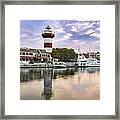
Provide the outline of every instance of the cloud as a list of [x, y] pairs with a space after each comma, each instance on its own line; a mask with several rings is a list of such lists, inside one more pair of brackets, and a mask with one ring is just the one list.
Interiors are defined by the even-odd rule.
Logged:
[[62, 34], [65, 33], [66, 33], [63, 28], [58, 28], [58, 30], [57, 28], [55, 32], [59, 34], [61, 34], [62, 32]]
[[71, 24], [69, 24], [65, 26], [70, 27], [70, 31], [75, 32], [81, 34], [79, 35], [89, 34], [93, 32], [95, 32], [99, 33], [99, 29], [100, 25], [98, 21], [79, 21]]
[[60, 37], [55, 39], [55, 43], [59, 42], [57, 43], [61, 44], [63, 42], [65, 42], [69, 40], [72, 35], [73, 34], [67, 33], [63, 33], [65, 34]]
[[71, 31], [76, 32], [77, 32], [77, 28], [74, 26], [73, 25]]
[[38, 48], [42, 47], [43, 49], [43, 39], [42, 41], [41, 36], [39, 30], [38, 32], [34, 31], [32, 31], [25, 29], [27, 30], [23, 29], [25, 30], [21, 30], [20, 39], [21, 43], [20, 41], [20, 46], [23, 47], [28, 47], [26, 46], [33, 48]]
[[91, 29], [86, 32], [83, 34], [91, 35], [95, 33], [95, 31]]

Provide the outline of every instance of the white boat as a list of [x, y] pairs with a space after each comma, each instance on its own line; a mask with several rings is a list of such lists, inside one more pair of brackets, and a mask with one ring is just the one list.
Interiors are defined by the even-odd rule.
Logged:
[[20, 61], [20, 66], [28, 66], [29, 65], [29, 61]]
[[49, 63], [44, 63], [46, 62], [42, 63], [43, 62], [37, 63], [32, 63], [26, 62], [28, 63], [23, 62], [25, 63], [21, 62], [20, 63], [20, 67], [38, 67], [42, 68], [47, 67], [53, 67], [53, 64]]
[[98, 59], [92, 58], [87, 58], [89, 59], [86, 58], [82, 58], [84, 59], [79, 59], [77, 63], [79, 67], [100, 67], [100, 61], [96, 60]]
[[[96, 53], [95, 52], [90, 52], [90, 45], [89, 48], [89, 53], [88, 51], [86, 55], [88, 56], [84, 57], [86, 56], [82, 53], [78, 53], [77, 65], [81, 67], [86, 67], [84, 66], [89, 67], [100, 67], [100, 60], [99, 60], [97, 59], [98, 57], [96, 59]], [[99, 53], [99, 59], [100, 59], [100, 54], [98, 51], [97, 53]], [[86, 59], [86, 57], [87, 57], [87, 58]]]
[[64, 62], [60, 62], [56, 61], [58, 62], [53, 62], [53, 66], [56, 68], [62, 68], [67, 67], [66, 63]]
[[87, 66], [87, 63], [88, 59], [84, 58], [80, 58], [79, 60], [78, 58], [77, 65], [80, 66]]
[[89, 60], [88, 58], [87, 65], [87, 66], [94, 67], [100, 67], [100, 61], [94, 58], [90, 58]]

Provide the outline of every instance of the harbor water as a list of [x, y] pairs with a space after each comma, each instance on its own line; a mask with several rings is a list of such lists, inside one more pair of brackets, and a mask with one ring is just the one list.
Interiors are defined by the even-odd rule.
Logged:
[[87, 67], [85, 68], [20, 68], [20, 99], [23, 100], [99, 100], [100, 98], [100, 67]]

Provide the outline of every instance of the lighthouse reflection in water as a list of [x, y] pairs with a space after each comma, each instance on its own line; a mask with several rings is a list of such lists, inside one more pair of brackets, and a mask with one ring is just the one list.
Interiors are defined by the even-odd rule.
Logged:
[[20, 75], [20, 95], [21, 100], [99, 100], [100, 98], [100, 82], [99, 84], [100, 76], [100, 68], [94, 67], [96, 68], [92, 67], [93, 68], [87, 67], [89, 68], [63, 68], [59, 69], [49, 68], [21, 68]]
[[52, 96], [52, 75], [53, 71], [51, 70], [45, 70], [43, 71], [44, 81], [44, 91], [41, 95], [42, 100], [43, 99], [47, 99], [46, 100], [51, 98]]

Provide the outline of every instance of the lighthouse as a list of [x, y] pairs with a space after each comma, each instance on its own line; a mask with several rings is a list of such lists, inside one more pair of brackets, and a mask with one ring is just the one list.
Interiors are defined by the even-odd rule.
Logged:
[[44, 40], [44, 48], [46, 51], [47, 52], [52, 52], [53, 43], [53, 39], [55, 36], [55, 32], [53, 32], [51, 28], [48, 26], [46, 28], [45, 26], [44, 32], [43, 30], [42, 36]]

